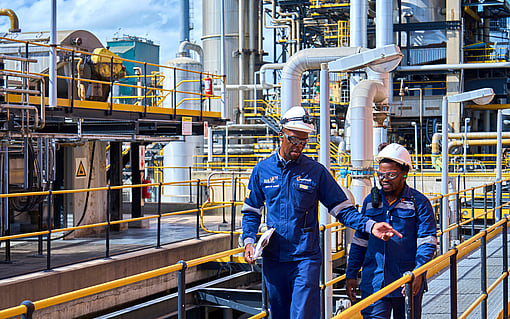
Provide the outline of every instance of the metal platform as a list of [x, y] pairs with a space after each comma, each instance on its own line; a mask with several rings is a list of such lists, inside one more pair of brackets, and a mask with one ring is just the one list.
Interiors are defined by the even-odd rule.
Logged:
[[[457, 300], [458, 318], [481, 294], [481, 264], [480, 249], [476, 249], [468, 255], [458, 260], [457, 267]], [[428, 291], [424, 294], [422, 306], [422, 318], [433, 318], [442, 319], [451, 318], [450, 311], [450, 272], [448, 267], [438, 274], [429, 279], [428, 284]], [[490, 240], [487, 244], [487, 286], [489, 286], [502, 274], [503, 264], [503, 249], [501, 246], [501, 233]], [[503, 307], [502, 302], [502, 292], [503, 286], [501, 282], [493, 292], [488, 295], [487, 304], [487, 318], [496, 318]], [[481, 318], [481, 306], [479, 306], [466, 318]]]

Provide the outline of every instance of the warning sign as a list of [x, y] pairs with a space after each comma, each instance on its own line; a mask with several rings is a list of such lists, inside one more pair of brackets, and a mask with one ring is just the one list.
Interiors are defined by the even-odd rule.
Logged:
[[182, 117], [182, 135], [192, 135], [192, 117]]
[[76, 172], [75, 177], [78, 178], [83, 178], [87, 177], [86, 163], [86, 158], [76, 158]]

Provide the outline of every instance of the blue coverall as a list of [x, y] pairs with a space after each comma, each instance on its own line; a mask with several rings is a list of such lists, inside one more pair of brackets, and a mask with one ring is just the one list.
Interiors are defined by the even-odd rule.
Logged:
[[274, 319], [297, 318], [320, 318], [320, 295], [319, 282], [320, 266], [322, 262], [319, 241], [318, 216], [318, 201], [325, 205], [331, 214], [345, 225], [359, 231], [370, 231], [375, 222], [366, 217], [362, 217], [349, 200], [329, 172], [324, 166], [302, 154], [296, 161], [284, 162], [277, 153], [255, 165], [248, 186], [248, 193], [243, 206], [243, 239], [245, 244], [254, 243], [261, 220], [261, 210], [266, 202], [267, 216], [267, 227], [276, 229], [263, 252], [263, 268], [268, 291], [271, 315]]
[[[435, 254], [437, 242], [436, 229], [436, 219], [429, 200], [422, 194], [405, 184], [400, 196], [390, 205], [384, 195], [383, 191], [379, 190], [382, 200], [381, 205], [377, 208], [372, 206], [371, 195], [366, 197], [363, 204], [362, 214], [378, 222], [387, 222], [396, 230], [402, 234], [403, 238], [394, 236], [385, 242], [368, 233], [356, 232], [353, 238], [349, 254], [346, 276], [347, 279], [355, 279], [361, 267], [363, 267], [360, 287], [362, 299], [403, 276], [405, 272], [414, 270], [431, 260]], [[392, 318], [404, 318], [405, 312], [405, 300], [401, 293], [401, 289], [397, 289], [381, 300], [371, 305], [362, 312], [363, 318], [390, 318], [391, 310], [395, 311]], [[426, 277], [424, 273], [419, 294], [414, 297], [414, 308], [415, 318], [421, 318], [421, 300], [426, 284]]]

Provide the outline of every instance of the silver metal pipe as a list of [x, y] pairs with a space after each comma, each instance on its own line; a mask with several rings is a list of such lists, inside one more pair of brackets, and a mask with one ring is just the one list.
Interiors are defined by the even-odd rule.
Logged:
[[220, 43], [221, 61], [222, 77], [223, 75], [222, 82], [221, 99], [222, 103], [221, 116], [225, 120], [227, 112], [226, 107], [226, 77], [226, 54], [225, 31], [225, 3], [224, 5], [225, 0], [221, 0], [221, 30]]
[[49, 107], [53, 108], [57, 106], [57, 53], [56, 49], [57, 43], [57, 5], [56, 0], [51, 0], [51, 8], [50, 31], [50, 39], [49, 62]]
[[[502, 128], [503, 124], [502, 115], [502, 110], [498, 108], [497, 121], [497, 153], [496, 176], [496, 181], [500, 183], [496, 183], [496, 206], [500, 206], [502, 202], [502, 182], [501, 184], [502, 176]], [[499, 221], [502, 217], [502, 211], [499, 207], [496, 212], [496, 220]]]
[[[239, 82], [242, 86], [244, 83], [244, 5], [245, 1], [238, 1], [238, 32], [239, 36], [238, 40], [239, 64]], [[239, 90], [238, 95], [239, 110], [240, 114], [239, 122], [244, 124], [243, 108], [244, 98], [244, 94], [243, 90]]]
[[180, 40], [181, 42], [190, 40], [189, 26], [190, 24], [189, 4], [189, 0], [181, 0], [181, 7], [180, 5], [181, 13], [181, 19], [182, 17], [181, 23], [180, 36]]
[[[447, 142], [442, 143], [442, 153], [441, 188], [441, 192], [444, 197], [442, 199], [443, 206], [442, 209], [442, 230], [447, 229], [449, 224], [449, 205], [448, 196], [444, 196], [448, 193], [448, 181], [449, 177], [448, 166], [448, 155]], [[443, 141], [448, 141], [448, 101], [447, 96], [443, 96], [442, 105], [442, 137]], [[446, 253], [449, 248], [450, 242], [450, 232], [445, 233], [444, 239], [444, 243], [442, 247], [442, 254]]]
[[[320, 154], [320, 163], [325, 166], [329, 171], [330, 168], [330, 125], [329, 76], [328, 63], [321, 63], [320, 80]], [[330, 249], [331, 245], [331, 229], [327, 229], [324, 235], [324, 248], [323, 255], [324, 263], [323, 267], [326, 283], [332, 279], [332, 258]], [[327, 208], [321, 204], [320, 207], [320, 218], [321, 224], [329, 224], [331, 221], [331, 217]], [[327, 302], [324, 311], [324, 318], [328, 319], [333, 311], [331, 303]], [[332, 287], [330, 286], [325, 289], [326, 300], [331, 300], [332, 296]]]

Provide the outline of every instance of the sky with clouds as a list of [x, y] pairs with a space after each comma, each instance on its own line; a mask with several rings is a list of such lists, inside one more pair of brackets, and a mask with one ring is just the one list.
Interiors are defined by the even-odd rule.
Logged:
[[[180, 27], [180, 0], [57, 0], [57, 30], [65, 30], [82, 29], [92, 32], [106, 47], [106, 42], [111, 39], [125, 34], [147, 38], [160, 45], [160, 62], [163, 63], [175, 57], [179, 47]], [[10, 0], [3, 4], [4, 8], [12, 9], [18, 17], [21, 32], [47, 31], [50, 27], [51, 7], [51, 0]], [[191, 0], [189, 5], [192, 9], [190, 21], [194, 28], [190, 33], [191, 40], [200, 43], [201, 31], [201, 0]], [[0, 17], [0, 36], [10, 29], [9, 17]]]

